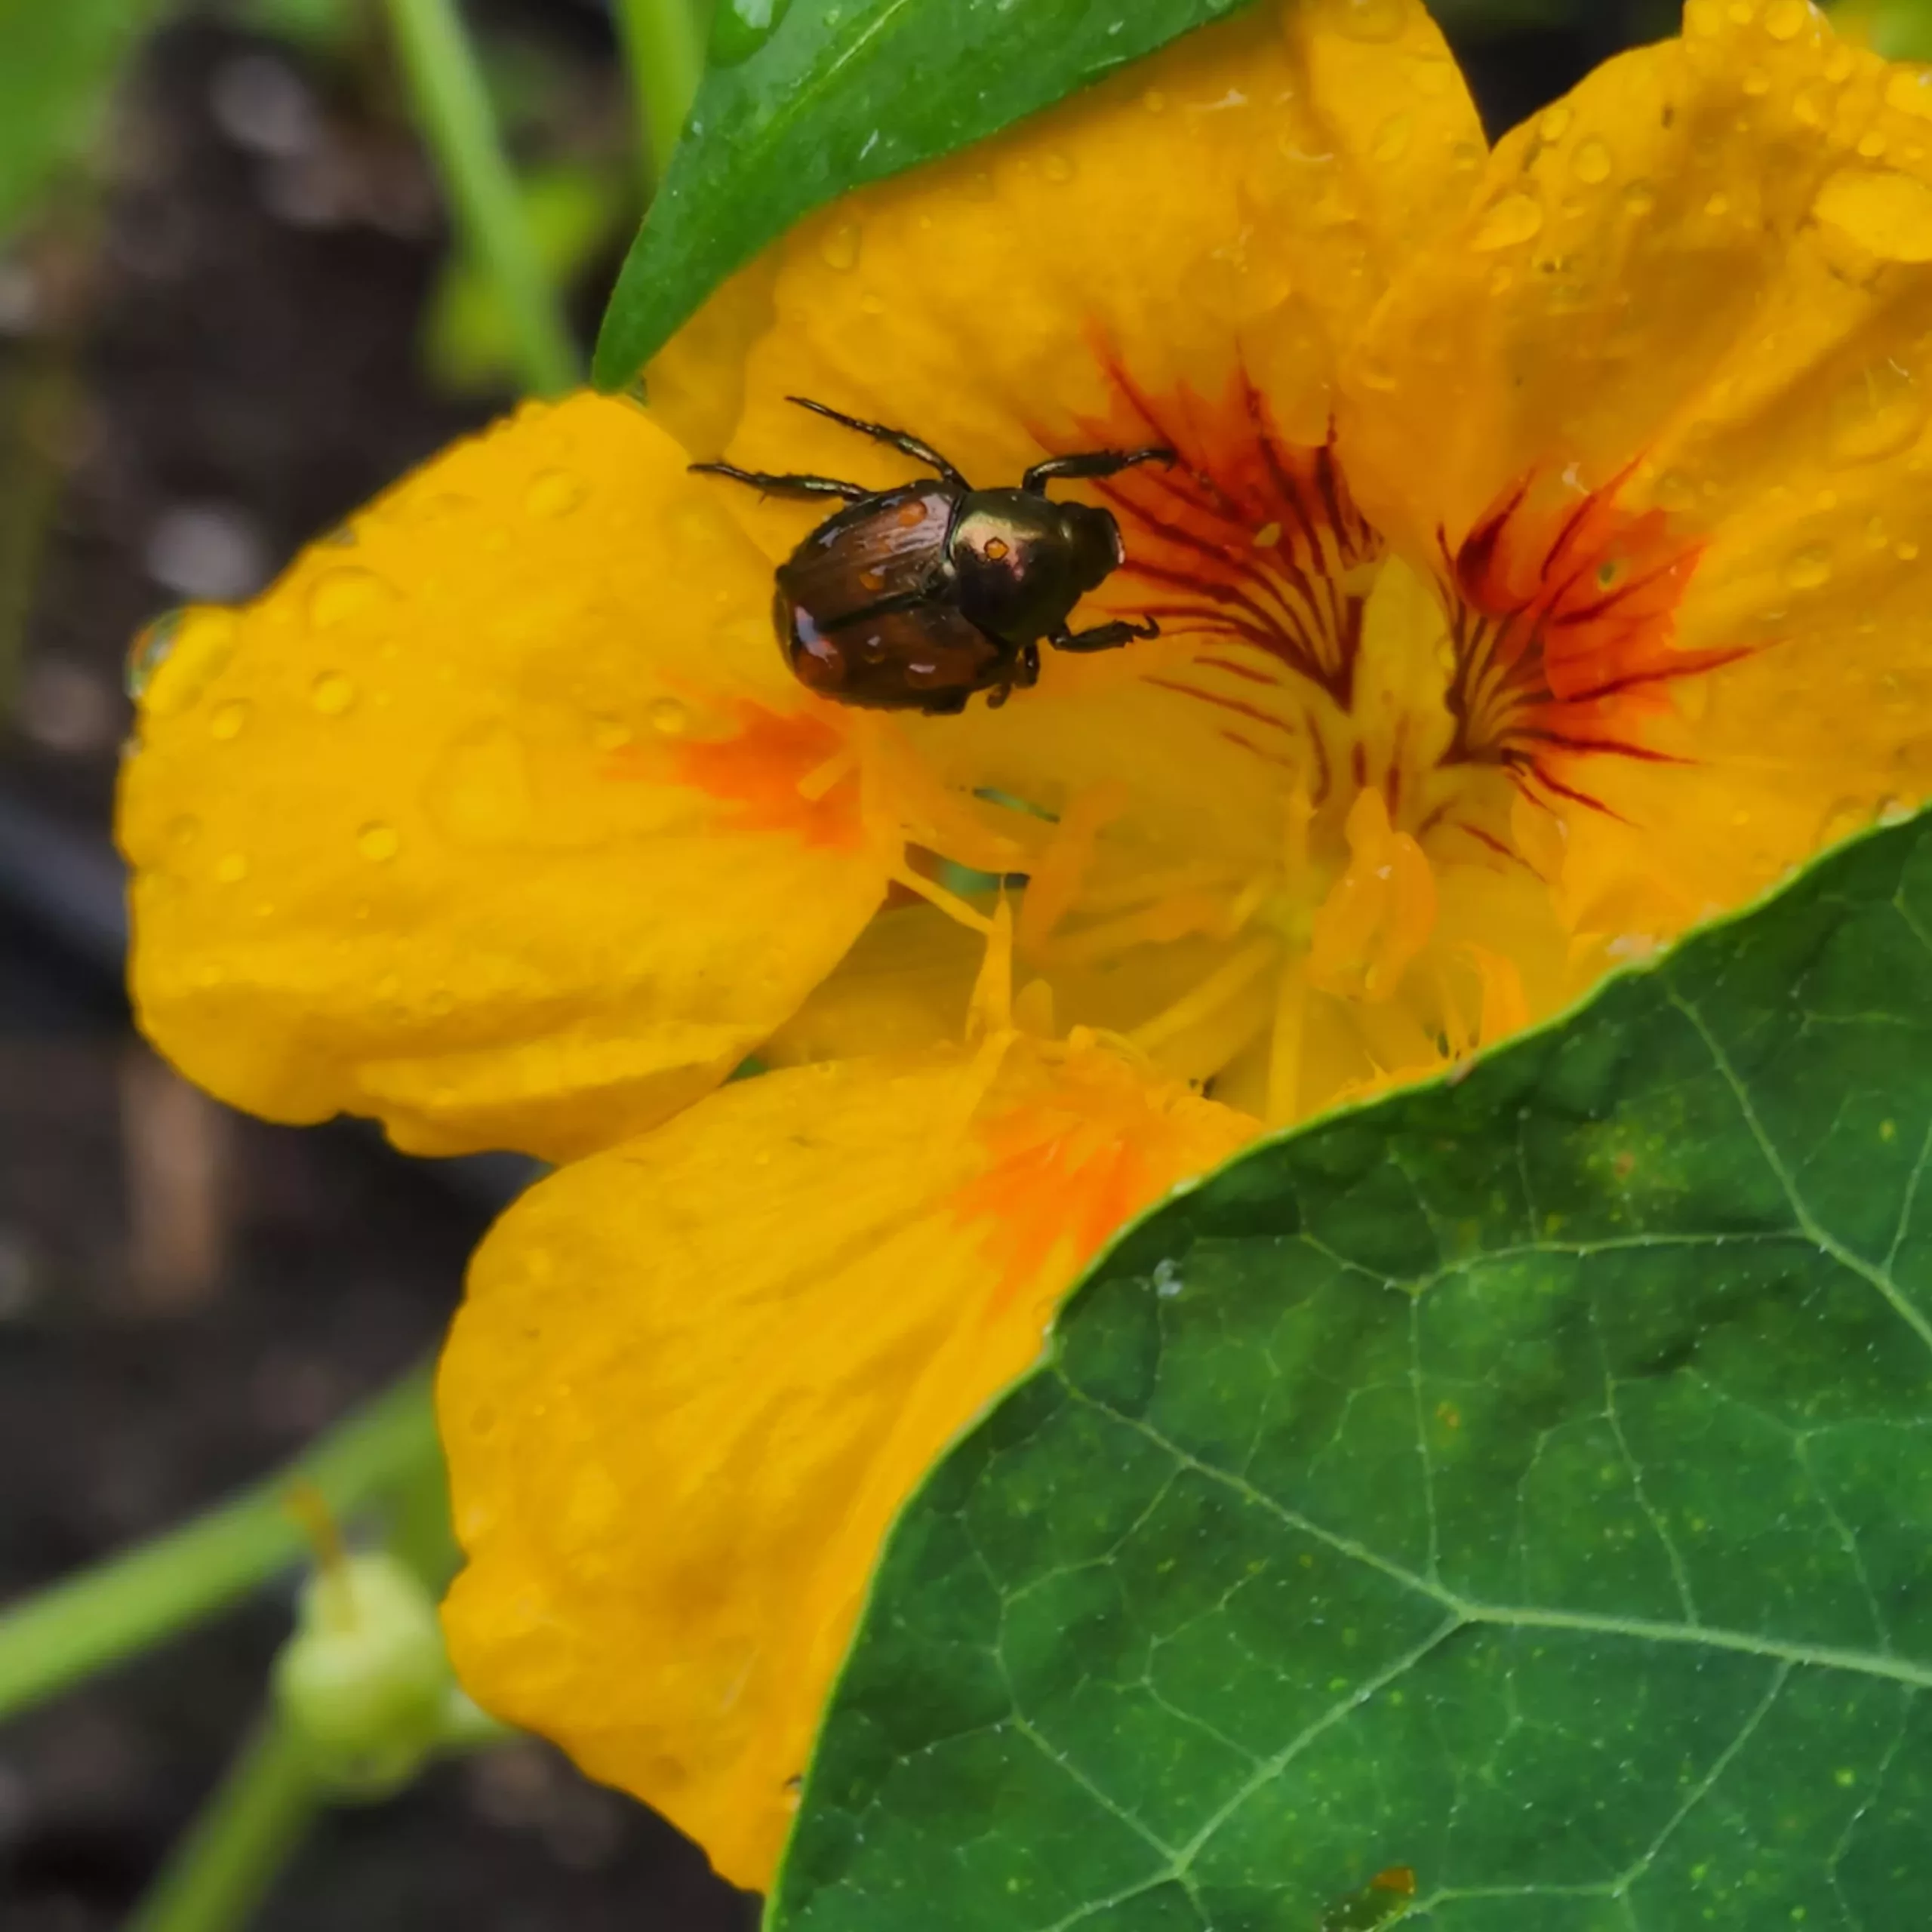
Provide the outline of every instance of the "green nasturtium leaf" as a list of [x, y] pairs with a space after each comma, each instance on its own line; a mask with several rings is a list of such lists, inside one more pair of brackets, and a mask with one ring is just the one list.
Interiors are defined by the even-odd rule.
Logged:
[[613, 293], [597, 347], [594, 379], [604, 388], [624, 386], [712, 289], [804, 214], [851, 189], [965, 146], [1056, 101], [1193, 28], [1233, 12], [1247, 0], [849, 0], [788, 6], [780, 0], [718, 0], [711, 61], [679, 146]]
[[156, 11], [153, 0], [0, 0], [0, 242], [14, 229], [57, 167], [74, 155], [92, 136], [119, 67]]
[[943, 1462], [897, 1526], [818, 1749], [771, 1918], [785, 1932], [1304, 1931], [1369, 1922], [1454, 1932], [1905, 1932], [1932, 1923], [1932, 816], [1838, 851], [1758, 909], [1691, 937], [1653, 968], [1609, 983], [1580, 1012], [1444, 1079], [1260, 1146], [1139, 1223], [1100, 1262], [1060, 1318], [1051, 1362], [1009, 1395]]

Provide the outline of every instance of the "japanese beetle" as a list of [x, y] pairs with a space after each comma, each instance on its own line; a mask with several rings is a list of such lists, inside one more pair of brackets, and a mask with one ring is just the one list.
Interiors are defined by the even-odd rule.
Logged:
[[977, 491], [953, 465], [915, 436], [795, 396], [787, 400], [930, 465], [934, 476], [881, 491], [824, 476], [753, 472], [723, 462], [693, 464], [695, 472], [725, 477], [772, 495], [841, 499], [848, 506], [819, 525], [777, 571], [774, 623], [793, 673], [820, 695], [854, 706], [946, 715], [962, 712], [973, 694], [986, 691], [993, 706], [1038, 680], [1041, 640], [1060, 650], [1092, 653], [1159, 635], [1157, 623], [1117, 621], [1076, 632], [1066, 627], [1073, 607], [1126, 561], [1118, 524], [1106, 509], [1049, 499], [1045, 486], [1056, 478], [1101, 478], [1142, 463], [1174, 461], [1171, 450], [1103, 451], [1051, 458], [1027, 469], [1017, 487]]

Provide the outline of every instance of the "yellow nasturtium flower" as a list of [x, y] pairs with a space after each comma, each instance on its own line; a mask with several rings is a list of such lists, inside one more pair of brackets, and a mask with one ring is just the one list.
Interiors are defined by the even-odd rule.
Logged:
[[[243, 611], [191, 613], [157, 643], [122, 798], [143, 1022], [180, 1066], [233, 1103], [288, 1121], [372, 1114], [408, 1149], [516, 1146], [566, 1164], [507, 1215], [478, 1254], [440, 1386], [466, 1569], [445, 1611], [457, 1668], [478, 1700], [668, 1811], [743, 1883], [769, 1878], [811, 1735], [886, 1524], [941, 1447], [1035, 1355], [1056, 1297], [1122, 1220], [1269, 1124], [1444, 1064], [1524, 1025], [1873, 817], [1924, 796], [1932, 768], [1932, 85], [1839, 42], [1803, 0], [1692, 0], [1684, 38], [1623, 57], [1488, 152], [1460, 74], [1417, 0], [1271, 0], [972, 151], [851, 197], [804, 223], [694, 319], [648, 372], [651, 405], [591, 395], [523, 412], [405, 480]], [[696, 458], [895, 482], [909, 463], [786, 402], [796, 395], [915, 430], [980, 482], [1009, 482], [1044, 453], [1164, 443], [1180, 457], [1084, 489], [1117, 513], [1128, 559], [1077, 618], [1158, 617], [1158, 641], [1047, 663], [1038, 688], [952, 718], [874, 714], [818, 700], [790, 678], [771, 635], [771, 575], [815, 513], [688, 470]], [[1026, 883], [963, 897], [949, 865]], [[776, 1070], [721, 1084], [754, 1051]]]

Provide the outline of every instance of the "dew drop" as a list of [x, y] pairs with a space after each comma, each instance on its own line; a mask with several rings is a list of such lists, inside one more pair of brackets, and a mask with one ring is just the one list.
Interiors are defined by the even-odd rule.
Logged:
[[1866, 801], [1854, 799], [1842, 799], [1834, 803], [1824, 814], [1821, 823], [1819, 843], [1823, 845], [1832, 845], [1868, 827], [1873, 816], [1873, 808]]
[[1048, 152], [1043, 157], [1041, 165], [1042, 174], [1047, 180], [1057, 184], [1064, 184], [1072, 180], [1075, 172], [1075, 165], [1070, 158], [1062, 152], [1054, 150]]
[[125, 688], [129, 700], [138, 702], [146, 694], [156, 674], [171, 653], [183, 622], [184, 613], [177, 608], [158, 617], [137, 635], [129, 651], [125, 666]]
[[306, 608], [310, 623], [320, 630], [339, 626], [374, 608], [391, 594], [383, 580], [368, 570], [352, 565], [330, 569], [318, 577], [308, 593]]
[[1755, 18], [1755, 0], [1732, 0], [1727, 10], [1730, 19], [1737, 26], [1749, 26]]
[[340, 716], [352, 707], [357, 696], [357, 688], [351, 678], [339, 671], [328, 671], [318, 675], [310, 688], [310, 700], [314, 709], [326, 716]]
[[1814, 202], [1813, 213], [1818, 220], [1840, 230], [1872, 254], [1883, 260], [1911, 263], [1932, 261], [1932, 187], [1911, 176], [1891, 170], [1842, 169], [1826, 179]]
[[1916, 541], [1909, 539], [1901, 539], [1893, 546], [1893, 554], [1900, 561], [1909, 563], [1916, 561], [1921, 553], [1921, 546]]
[[1412, 119], [1407, 113], [1398, 113], [1387, 117], [1378, 130], [1372, 146], [1372, 158], [1378, 162], [1388, 163], [1398, 161], [1409, 148], [1413, 128]]
[[1571, 160], [1571, 169], [1577, 179], [1590, 186], [1599, 185], [1608, 179], [1614, 169], [1614, 160], [1609, 146], [1600, 138], [1593, 137], [1580, 143]]
[[1637, 217], [1646, 216], [1655, 208], [1657, 200], [1655, 190], [1647, 182], [1637, 181], [1631, 183], [1624, 189], [1621, 198], [1623, 205], [1627, 214]]
[[1887, 104], [1896, 110], [1921, 118], [1932, 118], [1932, 71], [1921, 67], [1896, 67], [1887, 84], [1884, 97]]
[[1167, 97], [1161, 90], [1150, 88], [1144, 91], [1142, 96], [1142, 105], [1149, 113], [1157, 115], [1164, 112], [1168, 104]]
[[591, 740], [595, 749], [608, 753], [620, 750], [632, 742], [634, 735], [629, 725], [620, 718], [607, 716], [594, 718], [591, 728]]
[[245, 879], [250, 869], [249, 861], [245, 855], [239, 852], [230, 852], [223, 855], [217, 862], [214, 868], [214, 875], [218, 883], [225, 885], [237, 884]]
[[229, 741], [238, 736], [248, 721], [251, 707], [245, 700], [232, 700], [220, 706], [209, 718], [210, 734], [219, 740]]
[[826, 266], [839, 272], [848, 272], [856, 267], [860, 253], [860, 231], [857, 223], [845, 220], [832, 225], [820, 239], [818, 253]]
[[1810, 17], [1811, 9], [1804, 0], [1776, 0], [1764, 20], [1765, 31], [1774, 40], [1788, 41], [1796, 38]]
[[1398, 37], [1405, 26], [1407, 10], [1404, 0], [1343, 0], [1337, 22], [1343, 35], [1361, 42], [1386, 42]]
[[1746, 72], [1741, 82], [1742, 91], [1749, 97], [1761, 98], [1770, 94], [1772, 84], [1770, 75], [1762, 69], [1753, 68]]
[[1559, 103], [1549, 109], [1538, 123], [1538, 132], [1543, 141], [1552, 143], [1561, 140], [1572, 124], [1574, 117], [1572, 111], [1567, 105]]
[[1861, 137], [1857, 145], [1857, 152], [1863, 158], [1868, 160], [1877, 160], [1884, 155], [1887, 146], [1886, 138], [1881, 132], [1875, 129], [1868, 131]]
[[1728, 195], [1720, 190], [1712, 194], [1704, 204], [1703, 209], [1705, 214], [1714, 219], [1721, 217], [1730, 211], [1730, 202]]
[[395, 858], [401, 848], [401, 838], [393, 827], [382, 822], [373, 822], [364, 826], [357, 834], [357, 849], [364, 858], [373, 863], [386, 863]]
[[551, 469], [541, 472], [531, 483], [525, 497], [525, 510], [534, 518], [552, 521], [568, 515], [583, 502], [589, 491], [582, 478], [566, 469]]
[[787, 13], [791, 0], [721, 0], [713, 17], [709, 53], [712, 62], [719, 66], [736, 66], [756, 54], [771, 38]]
[[168, 823], [164, 835], [168, 848], [177, 855], [186, 854], [198, 840], [202, 829], [201, 821], [193, 815], [177, 816]]
[[1518, 192], [1504, 195], [1486, 211], [1470, 245], [1478, 251], [1490, 251], [1515, 245], [1530, 240], [1541, 230], [1544, 218], [1542, 205], [1533, 196]]
[[1829, 581], [1832, 572], [1832, 554], [1829, 545], [1814, 544], [1798, 551], [1789, 561], [1783, 573], [1785, 583], [1793, 590], [1808, 590], [1819, 588]]
[[1848, 466], [1875, 461], [1897, 454], [1916, 440], [1925, 424], [1926, 403], [1912, 371], [1890, 358], [1881, 357], [1866, 366], [1834, 398], [1830, 410], [1829, 448], [1834, 462]]
[[665, 698], [655, 700], [649, 707], [646, 715], [653, 731], [666, 737], [681, 737], [688, 733], [692, 722], [690, 712], [685, 706], [675, 699]]

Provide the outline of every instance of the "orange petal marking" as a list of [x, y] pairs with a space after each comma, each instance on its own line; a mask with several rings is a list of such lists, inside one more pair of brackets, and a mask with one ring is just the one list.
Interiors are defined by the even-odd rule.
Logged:
[[[857, 760], [845, 736], [832, 723], [808, 710], [783, 715], [749, 703], [740, 703], [738, 731], [721, 738], [690, 740], [668, 748], [668, 775], [671, 783], [703, 793], [728, 808], [731, 823], [740, 829], [793, 832], [809, 847], [851, 851], [862, 846], [864, 834]], [[614, 776], [649, 780], [666, 775], [666, 764], [652, 749], [626, 747], [614, 755], [611, 768]]]
[[1225, 641], [1230, 655], [1218, 668], [1263, 693], [1219, 692], [1211, 700], [1265, 726], [1275, 721], [1265, 689], [1289, 672], [1317, 686], [1347, 709], [1360, 648], [1363, 600], [1349, 574], [1383, 554], [1383, 540], [1355, 508], [1330, 441], [1314, 447], [1291, 443], [1280, 434], [1266, 398], [1240, 373], [1211, 401], [1186, 388], [1157, 400], [1141, 392], [1116, 360], [1102, 354], [1120, 401], [1108, 419], [1082, 422], [1081, 434], [1094, 447], [1157, 445], [1176, 451], [1176, 463], [1137, 467], [1098, 487], [1121, 520], [1129, 557], [1115, 582], [1135, 610], [1190, 638]]
[[976, 1133], [987, 1165], [952, 1195], [953, 1216], [974, 1235], [995, 1273], [987, 1312], [995, 1315], [1041, 1279], [1068, 1280], [1078, 1273], [1115, 1231], [1171, 1186], [1236, 1150], [1259, 1124], [1174, 1084], [1158, 1088], [1076, 1034], [1061, 1078], [1043, 1090], [1022, 1096], [980, 1123]]
[[1644, 717], [1662, 708], [1669, 683], [1734, 660], [1743, 649], [1684, 652], [1674, 649], [1676, 614], [1702, 555], [1703, 541], [1674, 534], [1663, 511], [1630, 512], [1616, 501], [1628, 469], [1598, 491], [1583, 491], [1572, 478], [1534, 472], [1506, 491], [1474, 526], [1449, 560], [1456, 666], [1447, 698], [1457, 726], [1451, 760], [1505, 765], [1557, 795], [1595, 805], [1557, 775], [1577, 755], [1599, 752], [1663, 762], [1666, 755], [1645, 746], [1635, 728]]

